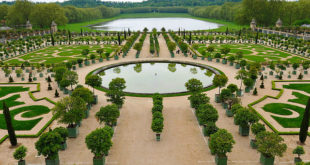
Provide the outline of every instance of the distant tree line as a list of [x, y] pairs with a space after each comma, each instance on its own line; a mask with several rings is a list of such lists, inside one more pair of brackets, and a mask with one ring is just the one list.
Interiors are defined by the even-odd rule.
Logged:
[[124, 8], [145, 7], [163, 7], [182, 6], [201, 6], [216, 5], [220, 5], [226, 2], [239, 2], [242, 0], [152, 0], [144, 1], [139, 3], [127, 2], [106, 2], [95, 0], [71, 0], [61, 3], [61, 5], [73, 5], [79, 7], [94, 7], [98, 5], [104, 5], [109, 7], [120, 8]]
[[188, 13], [188, 7], [138, 7], [134, 8], [123, 8], [120, 10], [122, 14], [123, 13], [154, 13], [152, 12], [161, 13]]
[[310, 0], [301, 0], [292, 2], [283, 0], [244, 0], [241, 2], [235, 3], [227, 2], [220, 6], [218, 5], [213, 6], [197, 7], [189, 9], [189, 13], [194, 16], [209, 18], [220, 19], [228, 21], [233, 21], [240, 24], [244, 24], [248, 25], [251, 21], [253, 17], [256, 19], [258, 26], [274, 26], [277, 20], [280, 18], [285, 26], [300, 25], [304, 23], [310, 22], [304, 18], [310, 18]]
[[6, 23], [10, 26], [17, 27], [21, 27], [26, 24], [28, 19], [34, 27], [42, 28], [46, 28], [50, 27], [52, 21], [54, 21], [59, 25], [65, 25], [66, 23], [70, 23], [88, 21], [95, 19], [111, 17], [120, 14], [120, 9], [112, 8], [107, 7], [102, 5], [94, 8], [79, 8], [72, 6], [67, 6], [63, 7], [58, 4], [54, 3], [40, 3], [36, 4], [31, 2], [27, 0], [16, 0], [15, 4], [10, 6], [5, 4], [0, 5], [0, 20], [6, 20]]

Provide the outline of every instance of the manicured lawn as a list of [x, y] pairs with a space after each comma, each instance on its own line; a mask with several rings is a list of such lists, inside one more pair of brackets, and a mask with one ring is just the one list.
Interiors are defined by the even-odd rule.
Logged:
[[[44, 114], [46, 114], [50, 112], [50, 110], [48, 107], [40, 105], [34, 105], [32, 106], [27, 106], [12, 110], [10, 110], [10, 114], [11, 112], [13, 126], [15, 130], [31, 130], [36, 124], [42, 120], [42, 117], [35, 119], [31, 120], [17, 120], [16, 121], [15, 116], [21, 113], [23, 113], [21, 116], [25, 118], [31, 118], [38, 117]], [[0, 129], [6, 129], [6, 125], [4, 116], [2, 115], [4, 114], [0, 114]]]
[[13, 87], [7, 86], [3, 86], [1, 87], [0, 85], [0, 98], [9, 94], [14, 93], [22, 92], [30, 90], [29, 89], [29, 87], [23, 88], [25, 87], [19, 86], [11, 86]]
[[1, 100], [0, 98], [0, 110], [3, 110], [3, 101], [5, 101], [6, 105], [9, 107], [13, 107], [19, 105], [25, 104], [24, 102], [16, 101], [19, 97], [20, 99], [20, 94], [15, 94], [17, 95], [14, 95], [8, 98]]
[[[215, 46], [215, 50], [213, 54], [218, 53], [220, 53], [221, 48], [226, 47], [230, 48], [231, 49], [230, 53], [226, 56], [236, 55], [237, 51], [242, 51], [243, 53], [243, 59], [254, 62], [264, 62], [267, 60], [271, 60], [276, 61], [282, 58], [286, 58], [292, 55], [283, 52], [260, 45], [248, 44], [212, 44]], [[202, 44], [200, 44], [198, 51], [201, 53], [206, 50], [206, 45]], [[290, 62], [293, 62], [299, 59], [301, 57], [292, 57]]]
[[309, 98], [309, 96], [307, 96], [298, 92], [292, 92], [292, 96], [293, 95], [297, 97], [294, 99], [290, 99], [287, 101], [297, 103], [302, 105], [306, 105]]
[[[27, 61], [31, 63], [41, 63], [50, 64], [61, 63], [73, 60], [78, 60], [76, 59], [80, 58], [84, 59], [86, 57], [81, 54], [81, 53], [83, 49], [89, 49], [90, 51], [88, 57], [89, 59], [90, 54], [92, 54], [96, 55], [96, 58], [99, 58], [99, 54], [95, 52], [97, 51], [96, 50], [102, 47], [99, 45], [62, 45], [60, 46], [50, 47], [30, 53], [20, 57], [19, 58], [6, 61], [4, 62], [10, 65], [14, 65], [16, 64], [20, 65], [25, 61]], [[108, 53], [106, 52], [111, 53], [115, 51], [118, 47], [118, 45], [104, 45], [103, 50], [104, 48], [104, 53], [102, 54]]]
[[310, 94], [310, 84], [308, 83], [294, 83], [296, 84], [283, 85], [283, 88], [290, 89], [298, 90], [306, 92]]
[[223, 21], [219, 20], [211, 19], [196, 17], [190, 15], [185, 13], [137, 13], [135, 14], [122, 14], [115, 17], [103, 19], [93, 20], [91, 21], [78, 23], [68, 24], [64, 26], [59, 26], [59, 29], [64, 29], [76, 32], [80, 32], [81, 31], [81, 27], [85, 32], [85, 30], [90, 31], [95, 31], [97, 30], [93, 30], [88, 27], [87, 26], [104, 22], [106, 22], [118, 19], [127, 18], [153, 18], [172, 17], [176, 17], [191, 18], [206, 21], [212, 22], [224, 25], [217, 29], [217, 31], [222, 31], [222, 32], [226, 31], [227, 26], [230, 29], [239, 29], [248, 26], [243, 26], [235, 24], [235, 23]]
[[[289, 111], [290, 110], [295, 111], [300, 114], [299, 115], [297, 118], [291, 118], [279, 117], [272, 115], [271, 116], [281, 125], [285, 128], [299, 128], [303, 117], [304, 110], [305, 109], [298, 106], [288, 104], [278, 103], [269, 103], [271, 104], [266, 104], [263, 108], [265, 111], [280, 115], [290, 115], [293, 113]], [[289, 110], [287, 110], [288, 108]]]

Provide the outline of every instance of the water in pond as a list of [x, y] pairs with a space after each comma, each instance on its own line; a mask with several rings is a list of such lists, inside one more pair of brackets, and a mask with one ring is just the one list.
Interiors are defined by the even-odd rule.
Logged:
[[187, 30], [200, 30], [215, 29], [219, 27], [220, 25], [218, 24], [204, 21], [188, 18], [135, 18], [131, 19], [120, 19], [92, 26], [93, 29], [111, 31], [121, 31], [129, 29], [134, 31], [138, 31], [138, 30], [142, 31], [146, 26], [149, 30], [155, 28], [159, 30], [163, 27], [167, 28], [166, 29], [166, 30], [170, 30], [177, 31], [179, 28]]
[[146, 93], [148, 94], [157, 92], [162, 94], [167, 93], [171, 93], [186, 92], [185, 83], [190, 79], [194, 78], [198, 79], [202, 82], [204, 87], [207, 87], [211, 85], [215, 74], [211, 70], [204, 68], [191, 65], [172, 63], [139, 63], [137, 64], [130, 64], [116, 67], [105, 70], [99, 73], [103, 80], [102, 86], [108, 88], [109, 84], [111, 80], [118, 77], [120, 78], [124, 78], [126, 82], [126, 87], [125, 92], [138, 93]]

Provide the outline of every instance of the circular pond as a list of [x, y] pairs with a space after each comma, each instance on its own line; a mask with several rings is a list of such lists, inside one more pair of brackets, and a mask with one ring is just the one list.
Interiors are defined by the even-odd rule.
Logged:
[[109, 66], [101, 68], [93, 73], [101, 75], [102, 81], [102, 87], [107, 88], [112, 79], [117, 78], [124, 78], [126, 82], [126, 87], [124, 91], [128, 93], [143, 94], [149, 94], [158, 93], [163, 94], [182, 93], [187, 92], [185, 87], [185, 83], [190, 79], [194, 78], [200, 80], [205, 88], [210, 87], [215, 75], [220, 73], [216, 70], [207, 66], [197, 64], [193, 64], [161, 62], [144, 62], [142, 63], [128, 63]]
[[97, 24], [92, 26], [92, 28], [97, 30], [114, 31], [121, 31], [129, 29], [134, 31], [138, 31], [138, 30], [142, 31], [145, 27], [149, 29], [150, 30], [154, 28], [158, 29], [156, 30], [161, 30], [162, 27], [164, 27], [168, 30], [171, 30], [176, 31], [180, 29], [178, 28], [189, 30], [198, 30], [215, 29], [222, 25], [218, 24], [200, 20], [188, 18], [134, 18], [132, 19], [118, 19], [113, 21]]

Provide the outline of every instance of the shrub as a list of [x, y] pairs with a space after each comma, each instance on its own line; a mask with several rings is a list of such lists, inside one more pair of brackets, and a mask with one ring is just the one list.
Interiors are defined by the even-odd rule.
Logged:
[[53, 160], [57, 158], [58, 154], [58, 152], [61, 148], [61, 144], [63, 140], [61, 136], [59, 134], [52, 131], [51, 132], [47, 132], [42, 134], [39, 139], [35, 144], [35, 148], [37, 149], [39, 155], [43, 155], [44, 156], [48, 159], [52, 159]]
[[210, 104], [204, 104], [200, 105], [198, 109], [196, 111], [197, 116], [199, 120], [201, 123], [202, 124], [206, 124], [208, 122], [213, 122], [215, 123], [218, 119], [219, 116], [217, 110]]
[[66, 142], [68, 135], [68, 130], [66, 128], [62, 127], [58, 127], [54, 129], [53, 132], [57, 133], [61, 136], [62, 140], [62, 143]]
[[162, 113], [157, 111], [155, 112], [154, 112], [152, 117], [153, 119], [154, 120], [158, 118], [163, 119], [164, 119]]
[[257, 122], [259, 120], [257, 116], [254, 112], [252, 112], [248, 109], [243, 108], [238, 110], [237, 109], [237, 113], [235, 115], [236, 124], [242, 127], [247, 127], [251, 124]]
[[231, 110], [233, 114], [236, 114], [239, 109], [243, 109], [244, 107], [239, 104], [234, 104], [233, 106], [232, 104]]
[[257, 88], [255, 88], [253, 92], [253, 95], [257, 95]]
[[86, 104], [84, 100], [82, 98], [78, 97], [65, 97], [58, 101], [53, 109], [52, 108], [53, 113], [59, 121], [59, 122], [64, 124], [68, 124], [68, 127], [74, 127], [74, 123], [75, 124], [81, 121], [84, 117], [86, 108]]
[[113, 126], [113, 122], [114, 124], [117, 120], [117, 119], [120, 115], [119, 109], [118, 109], [117, 105], [113, 104], [109, 105], [106, 105], [108, 106], [102, 107], [99, 109], [101, 110], [96, 113], [96, 118], [98, 119], [100, 123], [105, 122], [105, 124], [111, 127]]
[[93, 131], [85, 137], [85, 143], [86, 143], [88, 150], [89, 148], [94, 155], [94, 158], [99, 159], [103, 157], [105, 155], [107, 155], [108, 151], [109, 151], [113, 143], [112, 144], [111, 137], [112, 139], [111, 133], [110, 131], [104, 128], [97, 128], [97, 129]]
[[219, 129], [217, 132], [211, 135], [211, 139], [210, 142], [209, 147], [212, 153], [214, 153], [218, 155], [219, 156], [226, 156], [227, 151], [228, 152], [232, 152], [231, 151], [233, 147], [233, 144], [235, 144], [235, 142], [232, 135], [227, 130], [223, 129]]
[[298, 156], [299, 159], [301, 155], [305, 154], [304, 148], [302, 146], [298, 146], [293, 150], [293, 154], [297, 154]]
[[152, 113], [159, 112], [161, 113], [163, 109], [163, 105], [159, 104], [155, 104], [152, 108]]
[[59, 94], [56, 88], [55, 93], [55, 97], [59, 97]]
[[254, 123], [253, 125], [252, 123], [251, 130], [252, 132], [255, 136], [261, 132], [266, 131], [266, 129], [264, 125], [260, 123]]
[[94, 88], [96, 87], [100, 87], [102, 83], [102, 78], [100, 76], [96, 75], [91, 75], [86, 77], [86, 81], [85, 84], [90, 85], [93, 89], [93, 94], [94, 92]]
[[208, 122], [205, 124], [204, 135], [209, 137], [210, 136], [218, 131], [219, 128], [218, 128], [214, 122]]
[[192, 94], [201, 92], [203, 88], [203, 85], [201, 81], [197, 79], [193, 79], [195, 78], [191, 79], [187, 82], [186, 83], [185, 85], [188, 91], [192, 93]]
[[157, 118], [153, 120], [152, 122], [151, 129], [154, 131], [152, 132], [161, 133], [162, 131], [164, 126], [163, 121], [163, 119]]
[[74, 97], [78, 97], [82, 98], [85, 102], [89, 104], [93, 102], [94, 100], [94, 98], [92, 93], [88, 88], [82, 87], [78, 87], [80, 88], [75, 88], [74, 91], [73, 91], [71, 96]]
[[22, 145], [18, 147], [13, 154], [14, 159], [21, 161], [26, 157], [27, 149], [25, 146]]
[[197, 93], [199, 94], [195, 94], [191, 95], [188, 99], [190, 100], [191, 107], [197, 109], [198, 109], [200, 105], [209, 103], [210, 99], [205, 93]]
[[282, 137], [275, 133], [263, 131], [264, 132], [260, 132], [256, 137], [257, 142], [256, 143], [258, 147], [258, 151], [262, 154], [267, 157], [272, 157], [279, 156], [281, 157], [286, 150], [287, 148], [286, 143], [285, 145], [284, 140]]

